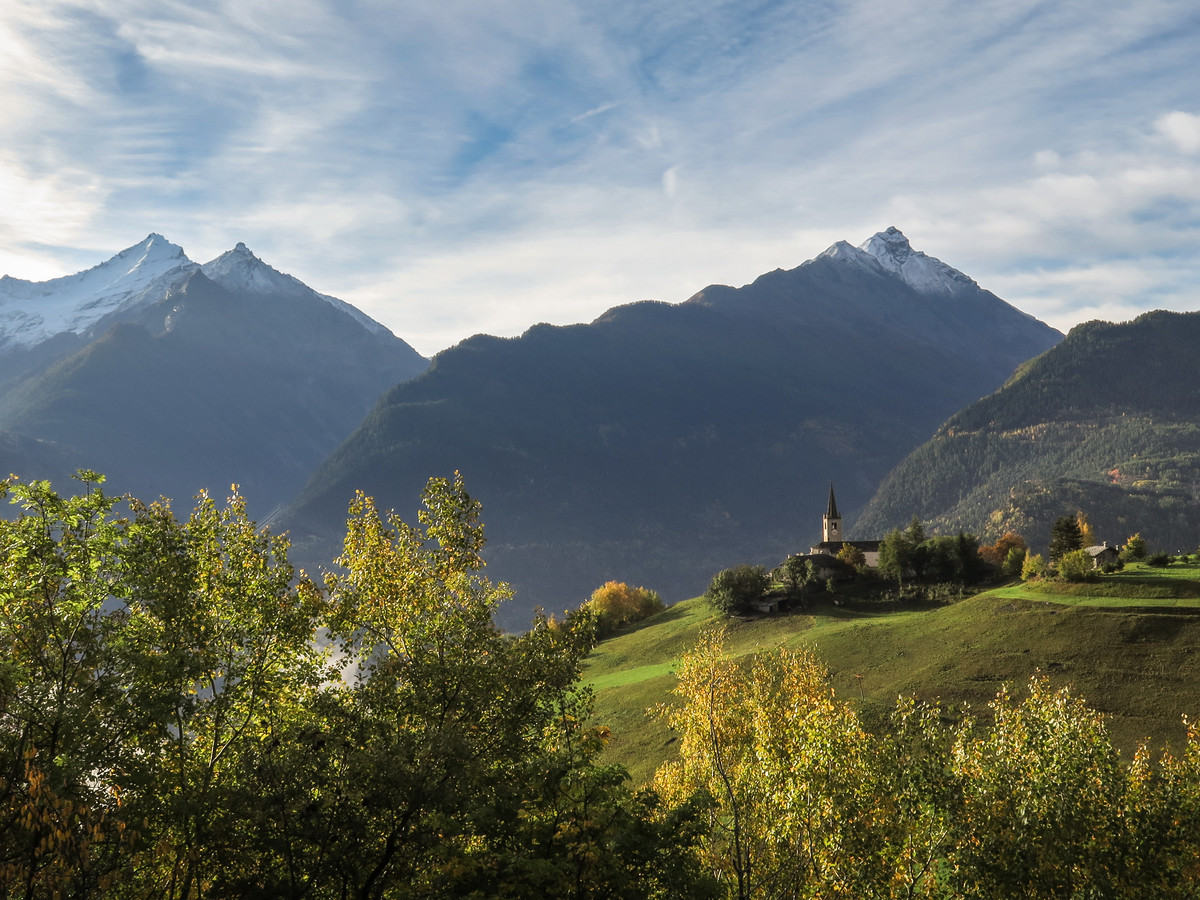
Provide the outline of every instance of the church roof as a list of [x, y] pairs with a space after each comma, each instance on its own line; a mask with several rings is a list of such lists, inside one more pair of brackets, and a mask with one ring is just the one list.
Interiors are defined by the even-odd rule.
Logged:
[[837, 510], [833, 487], [831, 483], [826, 517], [830, 519], [840, 518]]

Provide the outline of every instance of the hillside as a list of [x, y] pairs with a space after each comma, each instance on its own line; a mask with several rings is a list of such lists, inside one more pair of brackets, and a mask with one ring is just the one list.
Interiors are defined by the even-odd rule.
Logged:
[[1118, 544], [1137, 531], [1153, 546], [1174, 551], [1197, 547], [1200, 489], [1196, 474], [1200, 458], [1200, 363], [1194, 350], [1200, 341], [1200, 313], [1157, 312], [1122, 324], [1091, 322], [1074, 328], [1062, 343], [1026, 365], [1000, 390], [956, 413], [889, 475], [855, 525], [858, 530], [877, 534], [906, 523], [914, 514], [943, 532], [965, 528], [989, 540], [1010, 529], [1024, 534], [1032, 546], [1041, 550], [1048, 543], [1050, 526], [1057, 517], [1083, 509], [1100, 539]]
[[683, 303], [642, 302], [612, 309], [587, 326], [535, 326], [517, 339], [476, 336], [439, 354], [425, 375], [387, 391], [357, 430], [319, 469], [284, 520], [303, 554], [328, 559], [355, 488], [407, 515], [428, 476], [461, 470], [471, 493], [483, 502], [488, 531], [489, 573], [518, 589], [507, 623], [519, 625], [536, 604], [555, 611], [574, 605], [610, 578], [648, 585], [672, 600], [698, 593], [715, 570], [739, 562], [776, 560], [814, 540], [831, 479], [847, 512], [861, 508], [884, 475], [951, 412], [999, 386], [1018, 364], [1055, 343], [1061, 335], [1005, 303], [943, 263], [912, 250], [894, 228], [858, 248], [842, 243], [794, 270], [770, 272], [743, 288], [710, 286]]
[[[964, 703], [986, 717], [986, 705], [1006, 682], [1019, 689], [1036, 671], [1047, 675], [1055, 686], [1068, 685], [1107, 717], [1115, 740], [1127, 754], [1144, 738], [1154, 747], [1183, 740], [1182, 715], [1200, 714], [1200, 565], [1157, 570], [1135, 567], [1097, 583], [1037, 589], [1021, 586], [997, 589], [951, 605], [891, 612], [818, 606], [807, 613], [729, 623], [728, 648], [738, 655], [783, 645], [811, 647], [831, 670], [833, 687], [843, 699], [857, 701], [866, 721], [880, 721], [901, 694], [939, 701], [951, 714]], [[596, 689], [596, 718], [612, 728], [611, 757], [629, 767], [639, 781], [671, 753], [670, 734], [647, 710], [670, 699], [675, 661], [693, 645], [699, 632], [722, 621], [700, 598], [680, 603], [627, 632], [599, 644], [584, 675]]]

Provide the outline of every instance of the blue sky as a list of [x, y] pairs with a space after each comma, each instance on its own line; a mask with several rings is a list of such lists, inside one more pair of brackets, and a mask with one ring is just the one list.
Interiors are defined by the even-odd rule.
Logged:
[[359, 306], [428, 355], [477, 331], [511, 336], [538, 322], [587, 322], [610, 306], [642, 299], [681, 301], [709, 283], [743, 284], [770, 269], [794, 267], [841, 238], [856, 244], [889, 225], [1010, 302], [1062, 329], [1089, 318], [1124, 320], [1150, 308], [1200, 308], [1200, 6], [1193, 0], [755, 2], [621, 0], [421, 0], [152, 0], [0, 0], [0, 273], [39, 280], [87, 268], [156, 230], [203, 263], [242, 240], [271, 265]]

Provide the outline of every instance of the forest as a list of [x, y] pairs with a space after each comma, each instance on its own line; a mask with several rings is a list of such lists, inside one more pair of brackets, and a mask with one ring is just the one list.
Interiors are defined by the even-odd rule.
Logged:
[[238, 490], [223, 502], [202, 493], [185, 519], [166, 504], [108, 496], [97, 473], [83, 471], [76, 496], [60, 496], [47, 482], [2, 482], [16, 513], [0, 522], [0, 891], [4, 898], [447, 897], [1026, 898], [1194, 898], [1200, 883], [1200, 729], [1173, 751], [1144, 747], [1127, 760], [1115, 749], [1101, 714], [1069, 691], [1037, 678], [995, 697], [987, 725], [966, 714], [900, 697], [886, 722], [863, 723], [852, 704], [835, 696], [822, 661], [806, 651], [763, 650], [748, 665], [725, 655], [721, 630], [710, 630], [681, 658], [673, 701], [658, 710], [675, 732], [677, 753], [641, 787], [603, 756], [609, 730], [591, 715], [591, 693], [579, 676], [601, 625], [588, 603], [559, 622], [542, 616], [519, 635], [499, 630], [493, 616], [511, 591], [483, 575], [481, 510], [459, 476], [429, 480], [416, 523], [408, 524], [359, 493], [350, 505], [342, 554], [319, 580], [291, 567], [286, 537], [255, 525]]

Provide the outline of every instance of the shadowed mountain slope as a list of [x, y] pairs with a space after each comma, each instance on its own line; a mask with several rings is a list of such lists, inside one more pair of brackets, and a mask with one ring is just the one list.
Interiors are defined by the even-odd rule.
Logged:
[[889, 475], [857, 523], [857, 528], [881, 531], [906, 523], [914, 514], [943, 532], [965, 528], [990, 539], [1010, 529], [1022, 533], [1035, 549], [1045, 551], [1054, 519], [1083, 510], [1094, 527], [1098, 539], [1117, 545], [1139, 530], [1152, 546], [1172, 551], [1195, 549], [1200, 534], [1200, 357], [1200, 314], [1157, 311], [1122, 324], [1091, 322], [1075, 327], [1061, 344], [1026, 365], [1000, 390], [956, 413]]
[[[508, 621], [521, 622], [535, 604], [554, 610], [575, 605], [597, 585], [612, 578], [651, 586], [672, 600], [700, 592], [715, 570], [739, 562], [775, 562], [815, 540], [830, 480], [849, 514], [864, 504], [884, 474], [951, 412], [997, 387], [1019, 363], [1053, 345], [1062, 335], [997, 299], [951, 267], [918, 253], [893, 228], [858, 249], [842, 243], [795, 270], [768, 273], [742, 289], [713, 285], [680, 305], [646, 302], [614, 308], [587, 326], [535, 326], [517, 339], [476, 336], [437, 355], [426, 374], [388, 390], [360, 426], [320, 468], [285, 518], [302, 552], [314, 560], [330, 558], [353, 490], [361, 489], [407, 516], [427, 477], [461, 470], [471, 493], [483, 502], [491, 576], [510, 581], [519, 593]], [[895, 257], [911, 260], [907, 274]]]

